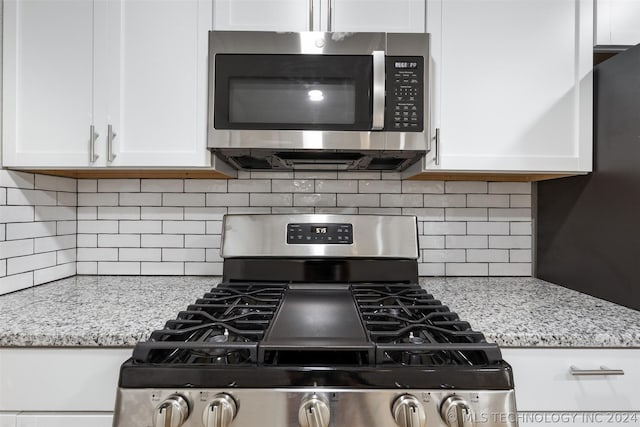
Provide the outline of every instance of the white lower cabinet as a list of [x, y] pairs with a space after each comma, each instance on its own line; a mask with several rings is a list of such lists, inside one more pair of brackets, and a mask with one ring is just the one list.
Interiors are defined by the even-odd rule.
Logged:
[[[503, 357], [513, 368], [517, 404], [520, 426], [542, 426], [565, 425], [580, 426], [603, 425], [640, 425], [640, 395], [637, 390], [640, 379], [640, 349], [556, 349], [534, 348], [510, 349], [502, 349]], [[598, 373], [605, 368], [609, 370], [621, 370], [624, 375], [584, 375], [588, 373]]]
[[17, 415], [17, 422], [16, 427], [111, 427], [113, 416], [109, 413], [21, 413]]
[[16, 427], [16, 425], [17, 413], [7, 412], [0, 412], [0, 427]]

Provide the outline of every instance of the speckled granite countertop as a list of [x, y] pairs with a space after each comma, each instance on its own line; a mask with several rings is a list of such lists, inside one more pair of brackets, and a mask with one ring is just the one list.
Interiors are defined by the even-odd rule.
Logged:
[[[153, 330], [160, 328], [186, 306], [218, 283], [220, 277], [77, 276], [0, 297], [0, 346], [51, 346], [120, 347], [133, 346], [138, 340], [146, 339]], [[640, 312], [629, 309], [539, 280], [530, 278], [421, 278], [421, 285], [471, 324], [474, 329], [483, 332], [489, 341], [493, 341], [504, 347], [640, 347]]]

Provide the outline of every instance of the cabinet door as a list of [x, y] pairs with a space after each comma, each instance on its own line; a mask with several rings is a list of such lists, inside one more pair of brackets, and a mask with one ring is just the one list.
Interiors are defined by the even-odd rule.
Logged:
[[317, 22], [317, 15], [320, 7], [315, 5], [318, 1], [310, 0], [213, 0], [213, 29], [218, 30], [241, 30], [264, 31], [308, 31], [312, 29], [314, 18]]
[[113, 418], [112, 414], [106, 413], [99, 413], [95, 414], [87, 413], [35, 413], [31, 414], [27, 413], [20, 413], [17, 418], [17, 427], [111, 427]]
[[[207, 73], [208, 32], [211, 27], [211, 0], [167, 0], [159, 1], [137, 0], [113, 0], [106, 3], [106, 57], [103, 69], [107, 70], [96, 83], [96, 90], [106, 98], [106, 117], [97, 117], [101, 133], [107, 134], [109, 123], [115, 135], [111, 148], [114, 157], [107, 155], [110, 166], [187, 167], [210, 166], [210, 154], [206, 147]], [[95, 66], [100, 67], [98, 58]]]
[[[93, 119], [93, 1], [81, 0], [54, 1], [50, 0], [8, 0], [4, 2], [3, 55], [3, 165], [21, 167], [77, 167], [90, 165], [89, 154], [90, 126]], [[104, 134], [97, 141], [103, 140]]]
[[432, 150], [426, 166], [449, 171], [548, 172], [586, 172], [592, 169], [592, 67], [593, 13], [591, 0], [569, 1], [543, 0], [444, 0], [437, 2], [430, 1], [430, 7], [440, 12], [439, 28], [432, 36], [435, 89], [432, 108], [435, 112], [434, 127], [440, 128], [439, 166], [432, 160], [436, 150]]
[[334, 31], [363, 32], [425, 32], [426, 15], [425, 10], [425, 0], [328, 0], [331, 7], [329, 15], [331, 22], [329, 28]]
[[640, 43], [640, 0], [596, 0], [596, 44], [601, 45], [635, 45]]

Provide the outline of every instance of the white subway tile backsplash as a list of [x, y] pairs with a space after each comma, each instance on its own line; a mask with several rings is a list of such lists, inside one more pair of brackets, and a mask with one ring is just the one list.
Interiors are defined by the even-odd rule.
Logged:
[[77, 206], [77, 193], [61, 192], [57, 192], [57, 205], [60, 206], [64, 206], [73, 207]]
[[[0, 277], [0, 295], [12, 292], [30, 287], [34, 285], [33, 275], [33, 271], [29, 271], [24, 273], [2, 277]], [[0, 173], [2, 173], [1, 169]]]
[[494, 276], [530, 276], [532, 273], [532, 267], [530, 263], [489, 263], [489, 275]]
[[134, 220], [123, 220], [119, 222], [119, 233], [124, 234], [157, 234], [162, 233], [162, 221], [158, 220], [142, 220], [138, 221]]
[[20, 240], [15, 240], [0, 242], [0, 259], [3, 259], [34, 254], [34, 243], [33, 239], [22, 239]]
[[267, 193], [271, 192], [271, 180], [232, 180], [228, 182], [228, 192], [233, 193]]
[[145, 220], [182, 220], [184, 217], [184, 208], [180, 207], [141, 207], [141, 212], [140, 219]]
[[375, 215], [400, 215], [402, 211], [401, 208], [395, 207], [362, 207], [358, 209], [358, 214]]
[[422, 262], [433, 263], [458, 262], [465, 262], [466, 258], [466, 251], [463, 249], [426, 249], [422, 251]]
[[77, 180], [72, 178], [59, 177], [55, 176], [39, 174], [34, 174], [34, 188], [45, 190], [59, 191], [75, 193], [77, 188]]
[[378, 178], [378, 180], [362, 180], [358, 181], [358, 193], [401, 193], [401, 181], [397, 180], [387, 181], [383, 181]]
[[93, 179], [81, 179], [77, 181], [77, 189], [78, 193], [93, 193], [97, 192], [97, 180]]
[[207, 249], [205, 250], [206, 254], [206, 261], [209, 262], [221, 262], [224, 260], [221, 256], [220, 249]]
[[141, 262], [141, 274], [146, 275], [184, 275], [184, 262]]
[[[296, 179], [316, 179], [314, 180], [323, 179], [327, 179], [331, 180], [334, 179], [338, 179], [338, 171], [319, 171], [315, 172], [313, 171], [309, 172], [303, 171], [295, 171], [293, 178]], [[359, 179], [354, 176], [346, 176], [342, 175], [340, 179]], [[363, 176], [361, 179], [371, 179]]]
[[131, 247], [135, 248], [139, 248], [141, 245], [141, 240], [140, 235], [136, 234], [98, 234], [98, 247], [111, 248]]
[[489, 248], [519, 249], [528, 249], [532, 248], [532, 240], [531, 236], [489, 236]]
[[445, 249], [445, 240], [444, 236], [426, 235], [419, 235], [419, 248], [424, 249]]
[[162, 206], [162, 193], [149, 193], [120, 193], [119, 198], [119, 206]]
[[56, 234], [60, 236], [61, 235], [76, 234], [77, 232], [77, 221], [73, 220], [74, 221], [57, 221], [56, 224]]
[[57, 195], [55, 191], [47, 191], [35, 189], [36, 190], [30, 190], [11, 188], [7, 188], [7, 205], [14, 205], [35, 206], [39, 205], [44, 206], [57, 206]]
[[162, 261], [162, 249], [158, 248], [120, 248], [118, 254], [119, 252], [119, 261], [155, 261], [159, 262]]
[[489, 208], [489, 221], [531, 221], [531, 209], [523, 208], [508, 208], [504, 209], [498, 208]]
[[77, 223], [77, 231], [79, 234], [88, 233], [118, 233], [118, 221], [112, 221], [82, 220], [78, 220]]
[[118, 248], [83, 248], [77, 250], [77, 261], [118, 261]]
[[445, 263], [445, 274], [448, 276], [487, 276], [489, 272], [488, 264], [484, 263], [474, 263], [469, 262], [465, 263]]
[[222, 270], [223, 264], [219, 262], [218, 263], [210, 262], [185, 262], [184, 266], [185, 270], [185, 275], [214, 275], [218, 276], [222, 275]]
[[402, 215], [416, 215], [419, 221], [445, 221], [445, 208], [410, 208], [402, 207]]
[[[228, 181], [220, 179], [188, 179], [184, 181], [184, 191], [188, 193], [192, 192], [205, 193], [226, 193], [228, 190]], [[182, 190], [178, 190], [179, 193]]]
[[515, 208], [532, 208], [532, 197], [529, 193], [529, 195], [512, 194], [510, 197], [510, 207]]
[[509, 222], [467, 222], [467, 234], [472, 235], [506, 235], [510, 234]]
[[153, 247], [158, 248], [173, 247], [177, 247], [179, 248], [184, 247], [184, 235], [168, 235], [160, 234], [162, 235], [150, 234], [143, 234], [141, 237], [141, 247]]
[[344, 194], [349, 193], [358, 193], [358, 181], [354, 180], [315, 180], [315, 191], [319, 193], [340, 193]]
[[230, 214], [265, 214], [272, 213], [272, 207], [228, 207], [226, 211]]
[[77, 218], [79, 220], [97, 220], [97, 207], [78, 207], [76, 208]]
[[425, 221], [423, 224], [423, 235], [467, 235], [467, 222], [436, 222]]
[[447, 221], [487, 221], [488, 217], [488, 212], [487, 208], [445, 208], [445, 216]]
[[532, 223], [530, 222], [514, 222], [510, 223], [510, 234], [513, 235], [531, 235], [532, 233]]
[[424, 206], [435, 207], [467, 207], [466, 194], [425, 194], [423, 200]]
[[47, 252], [52, 251], [68, 249], [75, 249], [76, 245], [76, 237], [73, 233], [68, 235], [50, 237], [36, 238], [33, 242], [33, 248], [35, 253]]
[[296, 179], [298, 180], [291, 179], [289, 180], [272, 180], [271, 191], [275, 193], [284, 193], [288, 192], [295, 193], [312, 193], [314, 190], [314, 181], [310, 180]]
[[529, 249], [509, 249], [509, 261], [513, 263], [532, 263], [532, 251]]
[[60, 221], [69, 220], [76, 220], [76, 208], [72, 206], [35, 206], [35, 220], [39, 221], [62, 220]]
[[77, 202], [78, 206], [118, 206], [118, 193], [79, 193]]
[[35, 179], [34, 174], [12, 171], [0, 169], [0, 187], [18, 188], [25, 189], [33, 189]]
[[497, 194], [531, 194], [531, 183], [527, 182], [490, 182], [488, 188], [490, 193]]
[[201, 262], [205, 261], [205, 248], [194, 249], [196, 248], [181, 249], [164, 248], [162, 251], [162, 262], [171, 261], [182, 261]]
[[245, 193], [206, 193], [206, 206], [218, 206], [222, 207], [241, 206], [249, 206], [249, 194]]
[[97, 262], [97, 274], [102, 275], [138, 275], [141, 273], [140, 262], [127, 262], [120, 261], [116, 262]]
[[0, 220], [5, 223], [24, 222], [34, 222], [34, 206], [0, 206]]
[[97, 234], [78, 234], [77, 237], [76, 242], [77, 248], [85, 248], [87, 247], [92, 248], [96, 248], [97, 246]]
[[69, 262], [46, 268], [33, 271], [33, 277], [34, 285], [38, 285], [71, 276], [76, 274], [76, 266], [75, 262]]
[[449, 235], [445, 237], [445, 242], [446, 248], [488, 248], [488, 236], [465, 236]]
[[509, 195], [469, 194], [467, 197], [467, 207], [471, 208], [476, 207], [500, 207], [509, 208]]
[[380, 206], [385, 207], [423, 207], [423, 202], [424, 198], [422, 195], [412, 194], [380, 194]]
[[76, 262], [76, 268], [77, 274], [82, 275], [94, 275], [98, 274], [97, 262]]
[[380, 194], [337, 194], [337, 207], [380, 207]]
[[7, 196], [7, 188], [0, 187], [0, 206], [2, 205], [6, 205], [7, 199], [6, 194]]
[[204, 208], [200, 207], [187, 207], [184, 211], [184, 220], [211, 220], [215, 219], [222, 220], [223, 216], [227, 212], [226, 208], [220, 207], [208, 207]]
[[468, 249], [467, 252], [467, 262], [489, 262], [504, 263], [509, 262], [509, 250], [487, 249]]
[[477, 193], [487, 193], [488, 187], [486, 182], [476, 181], [445, 181], [445, 193], [462, 193], [466, 194]]
[[206, 224], [206, 234], [210, 234], [209, 235], [213, 234], [220, 235], [222, 231], [222, 220], [218, 220], [220, 221], [207, 221]]
[[184, 248], [219, 248], [220, 246], [221, 238], [220, 234], [205, 234], [201, 235], [184, 235]]
[[163, 234], [205, 234], [206, 221], [163, 221]]
[[250, 206], [254, 207], [275, 206], [292, 206], [293, 202], [292, 194], [286, 193], [270, 193], [266, 194], [256, 193], [250, 193]]
[[358, 208], [354, 207], [319, 207], [315, 209], [315, 213], [326, 214], [346, 214], [344, 215], [358, 214]]
[[375, 171], [338, 171], [337, 178], [341, 180], [350, 180], [354, 179], [361, 180], [381, 180], [381, 172]]
[[27, 223], [12, 223], [6, 224], [6, 239], [9, 240], [22, 239], [40, 237], [52, 236], [56, 235], [56, 222], [31, 222]]
[[192, 206], [205, 206], [205, 193], [164, 193], [162, 196], [162, 206], [179, 206], [183, 207]]
[[140, 179], [98, 179], [98, 192], [141, 192], [141, 184]]
[[195, 181], [187, 179], [185, 180], [179, 179], [142, 179], [140, 183], [140, 192], [176, 192], [180, 193], [185, 191], [185, 186], [190, 182]]
[[[309, 207], [296, 206], [292, 207], [277, 207], [265, 208], [270, 209], [270, 213], [275, 214], [306, 214], [315, 213], [315, 207]], [[319, 206], [317, 209], [321, 209]]]
[[293, 205], [297, 207], [300, 206], [300, 207], [311, 206], [311, 207], [318, 206], [327, 207], [336, 206], [337, 200], [335, 194], [325, 194], [313, 193], [309, 194], [303, 193], [294, 193], [293, 196]]
[[445, 276], [445, 263], [420, 263], [418, 266], [418, 274], [421, 276]]
[[7, 274], [11, 275], [31, 271], [56, 265], [56, 252], [47, 252], [44, 253], [15, 257], [7, 259]]
[[76, 262], [77, 258], [77, 252], [75, 246], [74, 248], [61, 250], [56, 251], [56, 264], [63, 264], [72, 263]]
[[402, 181], [402, 193], [408, 193], [431, 194], [443, 194], [445, 188], [444, 181], [426, 181], [416, 180], [414, 181]]

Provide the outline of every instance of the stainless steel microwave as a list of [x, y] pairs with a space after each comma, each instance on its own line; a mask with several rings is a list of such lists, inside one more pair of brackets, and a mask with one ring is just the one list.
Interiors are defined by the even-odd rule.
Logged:
[[410, 33], [338, 33], [316, 32], [289, 33], [267, 32], [211, 31], [209, 37], [209, 84], [208, 147], [238, 169], [349, 170], [403, 170], [418, 160], [427, 152], [429, 140], [429, 35]]

